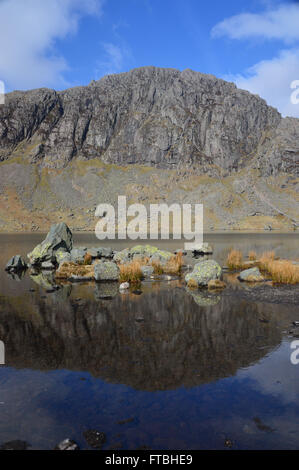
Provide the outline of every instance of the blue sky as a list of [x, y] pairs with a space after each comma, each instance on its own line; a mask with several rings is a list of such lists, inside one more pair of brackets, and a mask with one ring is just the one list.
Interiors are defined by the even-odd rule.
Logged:
[[182, 69], [189, 68], [233, 81], [239, 86], [261, 96], [285, 114], [299, 117], [299, 106], [290, 102], [292, 80], [299, 80], [299, 2], [257, 0], [247, 1], [238, 0], [212, 2], [193, 0], [0, 0], [0, 79], [5, 83], [6, 91], [47, 86], [60, 90], [72, 86], [88, 84], [92, 79], [98, 79], [105, 74], [124, 72], [136, 67], [150, 65]]

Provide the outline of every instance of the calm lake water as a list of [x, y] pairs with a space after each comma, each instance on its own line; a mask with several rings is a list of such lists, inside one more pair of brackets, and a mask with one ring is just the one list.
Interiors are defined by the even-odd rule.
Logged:
[[[25, 441], [31, 449], [52, 449], [66, 437], [73, 439], [83, 448], [89, 448], [83, 436], [84, 430], [95, 429], [105, 433], [107, 438], [104, 448], [136, 449], [142, 447], [153, 449], [225, 449], [225, 440], [230, 440], [234, 449], [299, 449], [299, 366], [291, 363], [291, 343], [295, 338], [292, 322], [299, 319], [298, 304], [251, 302], [236, 295], [202, 293], [191, 295], [180, 281], [162, 282], [144, 282], [139, 293], [120, 294], [115, 284], [67, 284], [51, 294], [46, 292], [47, 280], [26, 275], [20, 279], [9, 276], [4, 270], [6, 262], [14, 254], [26, 254], [45, 237], [40, 234], [1, 234], [0, 239], [0, 338], [5, 344], [5, 365], [0, 366], [0, 445], [15, 440]], [[259, 253], [273, 248], [279, 256], [298, 258], [299, 234], [226, 234], [207, 235], [203, 238], [214, 245], [213, 258], [222, 264], [230, 247], [240, 248], [246, 253], [253, 248]], [[74, 234], [74, 243], [79, 246], [111, 246], [117, 250], [137, 243], [99, 242], [93, 234]], [[182, 243], [170, 241], [154, 243], [168, 249], [183, 247]]]

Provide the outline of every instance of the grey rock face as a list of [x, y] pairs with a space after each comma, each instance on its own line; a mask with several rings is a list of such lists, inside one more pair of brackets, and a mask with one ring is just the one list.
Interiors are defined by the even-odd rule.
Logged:
[[117, 281], [119, 277], [119, 269], [117, 265], [112, 261], [107, 261], [105, 262], [101, 262], [97, 264], [94, 265], [94, 276], [96, 281]]
[[50, 229], [45, 240], [35, 247], [32, 252], [27, 255], [32, 265], [39, 264], [46, 261], [56, 261], [56, 252], [62, 250], [67, 252], [71, 250], [73, 242], [72, 237], [72, 232], [66, 224], [62, 222], [63, 223], [53, 224]]
[[202, 287], [207, 286], [209, 281], [216, 279], [220, 279], [222, 274], [222, 270], [220, 266], [216, 261], [212, 260], [205, 260], [195, 264], [192, 272], [185, 275], [185, 281], [187, 282], [190, 280], [197, 282], [198, 287]]
[[19, 144], [26, 144], [26, 155], [31, 162], [39, 162], [43, 167], [64, 168], [73, 158], [90, 159], [96, 157], [107, 163], [114, 163], [119, 165], [140, 164], [164, 168], [185, 167], [198, 168], [204, 172], [213, 164], [229, 171], [242, 168], [249, 157], [257, 158], [257, 165], [263, 173], [274, 173], [278, 171], [295, 172], [299, 153], [299, 119], [283, 119], [277, 111], [256, 95], [237, 89], [234, 84], [194, 71], [144, 67], [117, 75], [109, 75], [84, 87], [77, 87], [59, 92], [52, 90], [42, 89], [25, 92], [13, 92], [6, 95], [6, 104], [0, 107], [0, 161], [12, 157]]
[[14, 271], [12, 272], [22, 271], [26, 269], [27, 268], [27, 264], [26, 263], [21, 256], [22, 255], [15, 255], [9, 260], [5, 268], [6, 271]]

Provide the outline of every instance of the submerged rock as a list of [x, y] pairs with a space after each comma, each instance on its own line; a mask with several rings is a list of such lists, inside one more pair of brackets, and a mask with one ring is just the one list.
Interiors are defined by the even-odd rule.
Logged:
[[82, 433], [87, 443], [93, 448], [97, 449], [101, 449], [103, 444], [106, 442], [106, 437], [105, 433], [97, 431], [98, 430], [88, 430]]
[[15, 441], [10, 441], [5, 443], [0, 446], [0, 450], [26, 450], [31, 446], [28, 442], [20, 440], [13, 440]]
[[185, 276], [185, 280], [187, 283], [190, 281], [194, 282], [199, 287], [204, 287], [208, 285], [209, 281], [216, 279], [220, 279], [222, 274], [222, 270], [220, 265], [214, 260], [206, 260], [198, 262], [194, 266], [193, 271]]
[[75, 441], [68, 438], [64, 440], [57, 445], [54, 450], [61, 450], [59, 451], [66, 450], [79, 450], [79, 446], [78, 445]]
[[5, 268], [6, 271], [10, 271], [14, 272], [23, 271], [27, 269], [27, 265], [21, 255], [15, 255], [9, 260]]
[[252, 268], [241, 271], [238, 277], [240, 281], [253, 282], [260, 282], [265, 280], [264, 278], [257, 267], [253, 267], [255, 268]]
[[119, 278], [119, 269], [116, 263], [112, 261], [105, 261], [94, 265], [94, 276], [96, 281], [117, 281]]
[[46, 237], [45, 240], [38, 245], [27, 255], [32, 265], [40, 264], [45, 261], [56, 261], [56, 252], [60, 250], [64, 250], [68, 253], [72, 248], [73, 242], [72, 237], [72, 233], [68, 226], [64, 222], [52, 225], [49, 232]]

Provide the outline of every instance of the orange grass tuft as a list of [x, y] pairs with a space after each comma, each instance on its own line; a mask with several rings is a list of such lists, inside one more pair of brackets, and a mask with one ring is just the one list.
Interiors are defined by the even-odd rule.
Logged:
[[233, 249], [232, 248], [227, 257], [227, 262], [226, 260], [227, 265], [230, 270], [238, 269], [242, 268], [243, 264], [243, 255], [241, 251]]
[[250, 261], [253, 261], [257, 259], [257, 255], [255, 251], [251, 250], [250, 252], [249, 250], [248, 257]]
[[88, 253], [86, 253], [84, 257], [84, 261], [83, 264], [86, 265], [91, 265], [92, 263], [92, 256]]
[[268, 271], [268, 269], [269, 263], [273, 262], [275, 258], [275, 252], [273, 251], [269, 251], [263, 253], [259, 260], [259, 265], [260, 269], [264, 271]]
[[271, 260], [273, 261], [268, 261], [266, 270], [270, 275], [274, 283], [278, 283], [291, 284], [295, 284], [299, 283], [299, 266], [294, 265], [291, 261], [287, 260]]
[[154, 269], [154, 274], [158, 275], [162, 275], [164, 271], [162, 266], [160, 262], [161, 261], [152, 261], [152, 263], [151, 264]]
[[120, 273], [119, 279], [121, 283], [122, 282], [139, 283], [142, 278], [141, 263], [138, 261], [134, 260], [129, 263], [119, 265]]
[[180, 274], [183, 264], [183, 254], [180, 252], [175, 255], [171, 257], [169, 261], [168, 261], [163, 269], [164, 272], [170, 274]]

